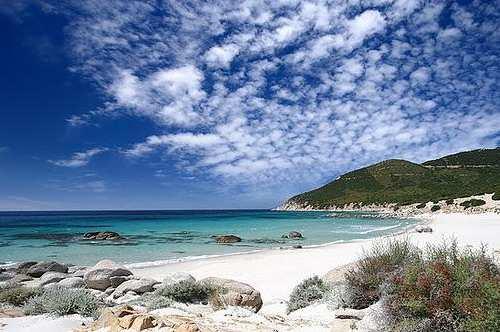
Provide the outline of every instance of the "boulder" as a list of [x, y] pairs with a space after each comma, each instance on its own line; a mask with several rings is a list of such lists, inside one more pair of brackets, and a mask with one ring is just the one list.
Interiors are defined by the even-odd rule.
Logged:
[[233, 235], [222, 235], [218, 236], [214, 236], [215, 239], [217, 243], [221, 244], [225, 244], [241, 242], [242, 239], [240, 237]]
[[416, 232], [421, 233], [432, 233], [433, 231], [431, 227], [427, 226], [424, 226], [420, 225], [415, 228], [415, 230]]
[[139, 299], [142, 297], [133, 292], [129, 292], [124, 295], [116, 299], [113, 299], [113, 296], [110, 296], [109, 299], [110, 300], [118, 304], [123, 304], [138, 300]]
[[153, 316], [149, 314], [140, 312], [127, 305], [124, 305], [116, 307], [104, 309], [98, 319], [88, 328], [82, 331], [99, 331], [103, 330], [110, 331], [121, 331], [125, 330], [130, 331], [142, 331], [148, 329], [153, 329], [159, 325], [159, 321]]
[[261, 296], [259, 292], [249, 285], [244, 283], [233, 280], [213, 277], [202, 279], [200, 282], [215, 288], [215, 294], [210, 300], [212, 307], [218, 307], [237, 306], [247, 308], [255, 312], [259, 311], [263, 304]]
[[68, 278], [61, 280], [58, 283], [59, 286], [67, 288], [81, 288], [85, 287], [85, 282], [84, 284], [83, 278], [79, 277], [68, 277]]
[[27, 270], [32, 266], [38, 263], [35, 261], [26, 261], [28, 262], [23, 262], [19, 263], [16, 267], [16, 273], [19, 274], [26, 274]]
[[54, 261], [49, 261], [51, 262], [40, 262], [35, 264], [31, 266], [27, 269], [26, 274], [33, 277], [41, 277], [44, 273], [49, 272], [54, 272], [67, 273], [68, 269], [68, 267]]
[[112, 276], [114, 277], [110, 277], [111, 286], [109, 286], [115, 288], [117, 287], [124, 282], [130, 280], [130, 276]]
[[45, 272], [41, 277], [39, 281], [40, 285], [40, 286], [44, 286], [50, 284], [56, 283], [68, 277], [68, 275], [64, 273], [58, 272]]
[[122, 276], [128, 276], [133, 274], [129, 270], [122, 266], [110, 260], [102, 260], [93, 267], [88, 270], [84, 275], [84, 281], [87, 287], [93, 289], [101, 290], [103, 291], [112, 286], [111, 281], [111, 277]]
[[154, 290], [153, 286], [159, 282], [153, 279], [143, 278], [144, 279], [134, 280], [136, 279], [126, 281], [119, 285], [113, 293], [113, 297], [116, 298], [123, 296], [126, 293], [130, 291], [134, 292], [138, 294], [142, 294], [146, 292], [151, 292]]
[[82, 279], [84, 275], [87, 270], [87, 267], [81, 266], [72, 266], [68, 268], [68, 274], [70, 274], [74, 277], [82, 277]]
[[121, 240], [126, 239], [117, 233], [112, 231], [99, 231], [97, 232], [89, 232], [84, 234], [83, 239], [86, 240]]
[[27, 275], [23, 274], [17, 274], [12, 280], [13, 282], [20, 283], [33, 280], [33, 278]]
[[173, 272], [175, 273], [171, 273], [164, 277], [162, 284], [162, 286], [166, 286], [174, 284], [181, 282], [194, 282], [196, 281], [194, 277], [188, 273], [182, 272]]
[[292, 231], [287, 234], [283, 235], [282, 234], [282, 238], [295, 239], [302, 239], [303, 237], [301, 233], [297, 231]]
[[12, 280], [15, 276], [15, 274], [7, 272], [1, 272], [0, 275], [0, 281], [5, 281]]

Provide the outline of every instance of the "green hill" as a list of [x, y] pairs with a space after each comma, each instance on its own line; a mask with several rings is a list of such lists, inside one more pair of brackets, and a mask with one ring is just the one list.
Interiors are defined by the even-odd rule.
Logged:
[[340, 207], [350, 203], [369, 204], [397, 203], [401, 205], [461, 197], [465, 197], [478, 194], [500, 192], [500, 148], [494, 149], [483, 149], [460, 153], [419, 164], [403, 160], [388, 160], [347, 173], [335, 180], [319, 188], [293, 197], [286, 202], [319, 209], [333, 206]]

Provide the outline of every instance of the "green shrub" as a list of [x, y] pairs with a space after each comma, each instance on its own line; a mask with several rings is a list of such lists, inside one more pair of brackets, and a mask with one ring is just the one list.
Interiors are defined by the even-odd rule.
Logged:
[[446, 204], [449, 205], [453, 204], [454, 203], [454, 199], [448, 199], [447, 201], [446, 199]]
[[416, 207], [416, 208], [421, 209], [426, 207], [426, 203], [420, 203], [422, 204], [418, 204]]
[[148, 294], [143, 296], [140, 302], [140, 304], [144, 305], [148, 310], [154, 310], [163, 308], [170, 307], [173, 303], [172, 299], [161, 295], [155, 292], [156, 293]]
[[500, 193], [496, 192], [492, 195], [492, 199], [495, 200], [500, 200]]
[[315, 276], [304, 280], [294, 288], [290, 296], [287, 307], [287, 313], [306, 307], [310, 305], [315, 301], [322, 299], [325, 294], [328, 290], [328, 286], [317, 276]]
[[99, 307], [97, 299], [87, 291], [83, 289], [71, 289], [60, 287], [52, 287], [45, 290], [41, 294], [30, 299], [26, 304], [24, 308], [26, 314], [29, 315], [43, 314], [45, 313], [57, 315], [79, 314], [85, 316], [95, 317], [98, 315]]
[[390, 240], [385, 243], [376, 243], [369, 252], [365, 253], [365, 256], [355, 264], [355, 266], [346, 272], [345, 277], [349, 294], [347, 301], [347, 305], [352, 308], [359, 309], [364, 309], [380, 299], [381, 295], [381, 286], [388, 278], [404, 265], [412, 261], [419, 259], [420, 254], [420, 250], [412, 245], [407, 241], [402, 241]]
[[456, 243], [429, 247], [425, 254], [418, 259], [402, 265], [388, 280], [388, 285], [384, 287], [387, 296], [384, 305], [393, 325], [392, 331], [500, 331], [500, 273], [492, 258], [487, 256], [484, 250], [468, 250], [462, 251], [458, 249]]
[[434, 205], [431, 207], [431, 211], [433, 212], [437, 211], [441, 209], [440, 205]]
[[466, 209], [472, 207], [481, 206], [487, 203], [483, 200], [479, 199], [471, 199], [466, 201], [465, 201], [460, 204], [460, 206], [462, 206]]
[[0, 288], [0, 303], [4, 303], [16, 306], [21, 306], [25, 304], [29, 299], [41, 293], [40, 289], [29, 288], [17, 285], [12, 287], [4, 287]]
[[185, 280], [171, 285], [169, 285], [159, 289], [154, 294], [160, 296], [173, 300], [172, 301], [184, 303], [198, 303], [207, 301], [212, 294], [213, 294], [215, 290], [212, 286], [194, 281]]

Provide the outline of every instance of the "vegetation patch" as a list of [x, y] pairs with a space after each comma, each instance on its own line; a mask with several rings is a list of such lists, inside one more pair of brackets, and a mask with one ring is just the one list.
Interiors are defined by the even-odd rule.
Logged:
[[287, 307], [287, 312], [289, 313], [296, 310], [307, 307], [316, 301], [321, 300], [328, 291], [329, 287], [317, 276], [315, 276], [304, 280], [294, 288], [290, 296]]
[[154, 295], [166, 298], [172, 301], [184, 303], [199, 303], [207, 301], [215, 292], [215, 288], [209, 285], [204, 283], [200, 283], [195, 281], [186, 280], [166, 286], [157, 290]]
[[475, 207], [485, 205], [486, 203], [484, 200], [480, 199], [472, 199], [465, 201], [460, 204], [460, 206], [462, 206], [466, 209], [471, 207]]
[[420, 203], [422, 204], [418, 204], [416, 207], [417, 209], [421, 209], [426, 207], [426, 203]]
[[346, 272], [345, 276], [349, 297], [346, 301], [348, 307], [356, 309], [362, 309], [367, 307], [379, 300], [382, 294], [381, 289], [381, 285], [397, 270], [403, 266], [409, 264], [414, 261], [418, 261], [420, 253], [416, 248], [407, 241], [403, 241], [389, 240], [388, 242], [375, 244], [353, 268]]
[[24, 308], [25, 314], [30, 315], [44, 314], [46, 313], [60, 316], [72, 314], [79, 314], [83, 316], [97, 317], [99, 313], [99, 304], [97, 299], [90, 293], [86, 290], [82, 289], [71, 289], [60, 287], [50, 287], [38, 295], [29, 299]]
[[429, 248], [419, 259], [410, 264], [405, 264], [389, 278], [389, 283], [386, 288], [387, 294], [385, 306], [392, 320], [393, 330], [402, 331], [500, 331], [500, 276], [499, 271], [492, 258], [487, 255], [484, 250], [473, 250], [459, 251], [455, 242]]
[[37, 288], [29, 288], [17, 285], [17, 286], [10, 287], [8, 286], [0, 288], [0, 303], [9, 304], [15, 306], [23, 306], [30, 299], [40, 294], [41, 294], [41, 290]]
[[446, 199], [446, 204], [449, 205], [455, 204], [454, 203], [454, 199], [448, 199], [447, 201]]

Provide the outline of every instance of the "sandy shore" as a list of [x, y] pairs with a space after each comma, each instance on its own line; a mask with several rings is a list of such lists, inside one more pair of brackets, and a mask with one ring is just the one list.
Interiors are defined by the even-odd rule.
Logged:
[[[229, 278], [248, 283], [260, 291], [264, 302], [268, 302], [277, 299], [286, 299], [295, 285], [306, 278], [315, 275], [322, 275], [333, 269], [355, 261], [360, 258], [364, 250], [369, 249], [374, 242], [381, 238], [360, 241], [334, 244], [311, 248], [283, 250], [269, 250], [253, 253], [219, 257], [175, 263], [159, 266], [133, 269], [133, 273], [141, 276], [150, 277], [161, 280], [167, 273], [180, 271], [189, 273], [198, 279], [211, 276]], [[454, 214], [426, 214], [418, 216], [433, 228], [433, 233], [416, 233], [412, 230], [392, 237], [407, 237], [421, 247], [427, 243], [435, 243], [456, 238], [461, 246], [470, 245], [479, 247], [482, 243], [488, 245], [489, 250], [500, 250], [500, 215], [492, 213], [474, 214], [452, 213]]]

